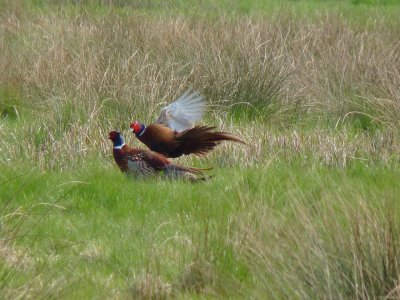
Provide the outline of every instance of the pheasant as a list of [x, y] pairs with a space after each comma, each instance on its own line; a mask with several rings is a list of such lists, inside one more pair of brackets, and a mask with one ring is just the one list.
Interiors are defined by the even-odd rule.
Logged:
[[203, 96], [189, 89], [176, 100], [162, 109], [154, 124], [145, 125], [136, 121], [130, 124], [130, 129], [142, 143], [143, 143], [151, 150], [162, 154], [167, 157], [174, 158], [178, 157], [182, 155], [194, 154], [199, 156], [204, 155], [215, 148], [221, 141], [232, 141], [245, 144], [242, 140], [228, 133], [219, 131], [215, 131], [215, 127], [209, 126], [193, 125], [201, 119], [205, 110], [205, 104]]
[[132, 174], [141, 177], [146, 177], [159, 174], [164, 174], [167, 178], [180, 179], [187, 179], [193, 181], [207, 180], [211, 176], [205, 177], [202, 171], [210, 169], [202, 169], [187, 167], [171, 162], [164, 156], [162, 154], [146, 150], [130, 147], [125, 144], [124, 139], [120, 132], [116, 131], [111, 131], [109, 134], [109, 138], [113, 143], [113, 156], [115, 161], [122, 172]]

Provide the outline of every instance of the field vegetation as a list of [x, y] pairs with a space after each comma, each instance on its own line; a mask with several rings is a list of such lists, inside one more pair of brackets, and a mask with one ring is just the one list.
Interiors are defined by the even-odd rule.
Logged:
[[[81, 1], [19, 0], [0, 2], [0, 295], [7, 299], [38, 298], [186, 299], [225, 298], [241, 299], [374, 298], [396, 299], [400, 297], [400, 170], [400, 6], [397, 1], [359, 0], [355, 1], [194, 1]], [[135, 180], [120, 173], [113, 161], [107, 133], [116, 128], [122, 129], [128, 144], [144, 147], [126, 130], [132, 120], [152, 122], [161, 107], [191, 86], [202, 92], [208, 100], [208, 112], [203, 122], [234, 134], [246, 141], [248, 145], [225, 143], [205, 158], [187, 157], [177, 159], [182, 164], [214, 168], [210, 173], [216, 176], [205, 183], [192, 184], [179, 181]]]

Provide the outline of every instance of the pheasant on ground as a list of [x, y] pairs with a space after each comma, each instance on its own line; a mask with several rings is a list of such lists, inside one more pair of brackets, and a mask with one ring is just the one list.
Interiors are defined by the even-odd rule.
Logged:
[[208, 169], [202, 169], [187, 167], [171, 162], [164, 156], [162, 154], [146, 150], [136, 148], [132, 148], [125, 144], [124, 139], [120, 132], [116, 131], [111, 131], [109, 134], [109, 138], [113, 143], [113, 156], [115, 161], [122, 172], [132, 174], [139, 177], [146, 177], [156, 175], [163, 175], [168, 178], [175, 179], [187, 179], [191, 181], [199, 181], [208, 179], [211, 176], [204, 176], [203, 171]]
[[202, 95], [189, 89], [172, 103], [162, 108], [160, 113], [154, 124], [146, 125], [136, 121], [130, 124], [130, 129], [140, 141], [144, 143], [150, 150], [155, 151], [171, 158], [179, 157], [184, 154], [204, 155], [215, 148], [221, 141], [232, 141], [245, 144], [242, 140], [228, 133], [219, 131], [215, 131], [215, 127], [211, 126], [194, 126], [194, 123], [198, 121], [203, 117], [205, 109], [205, 100]]

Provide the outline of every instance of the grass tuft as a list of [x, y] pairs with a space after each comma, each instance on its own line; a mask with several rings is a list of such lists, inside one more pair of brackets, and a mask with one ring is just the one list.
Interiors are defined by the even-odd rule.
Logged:
[[184, 291], [198, 293], [206, 293], [204, 294], [210, 293], [210, 288], [215, 280], [215, 272], [211, 264], [204, 261], [196, 261], [186, 266], [179, 279], [177, 285], [179, 289]]
[[135, 279], [134, 285], [131, 289], [131, 297], [134, 299], [155, 299], [159, 300], [170, 299], [172, 295], [172, 289], [170, 284], [163, 283], [159, 277], [148, 273], [143, 273]]
[[[65, 1], [61, 4], [46, 0], [19, 0], [0, 2], [0, 229], [0, 295], [6, 298], [137, 298], [142, 299], [199, 298], [389, 298], [399, 297], [399, 209], [397, 204], [400, 154], [400, 94], [399, 9], [395, 1], [223, 1]], [[189, 185], [183, 181], [139, 180], [122, 175], [113, 161], [108, 131], [121, 128], [128, 144], [143, 147], [127, 129], [131, 121], [153, 122], [161, 107], [180, 95], [189, 85], [205, 94], [209, 110], [202, 122], [233, 134], [246, 141], [247, 145], [225, 142], [204, 158], [182, 156], [177, 162], [190, 166], [214, 167], [211, 180]]]

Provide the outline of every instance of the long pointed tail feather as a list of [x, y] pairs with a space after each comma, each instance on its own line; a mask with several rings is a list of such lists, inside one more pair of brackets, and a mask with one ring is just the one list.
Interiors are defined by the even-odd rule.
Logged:
[[184, 154], [188, 154], [193, 153], [197, 155], [204, 155], [215, 148], [220, 142], [225, 141], [231, 141], [246, 144], [245, 142], [238, 138], [226, 132], [214, 131], [215, 127], [207, 126], [196, 126], [192, 128], [181, 132], [180, 132], [177, 137], [178, 142], [182, 144], [181, 149]]
[[167, 166], [167, 168], [168, 170], [174, 172], [186, 172], [196, 174], [203, 174], [203, 171], [207, 171], [212, 169], [212, 167], [210, 168], [200, 168], [188, 167], [177, 164], [171, 164]]
[[203, 171], [213, 169], [211, 168], [205, 169], [190, 167], [183, 166], [178, 164], [172, 164], [172, 163], [165, 167], [164, 171], [166, 176], [170, 178], [177, 179], [181, 179], [188, 180], [192, 182], [204, 181], [209, 179], [213, 177], [211, 176], [205, 175]]

